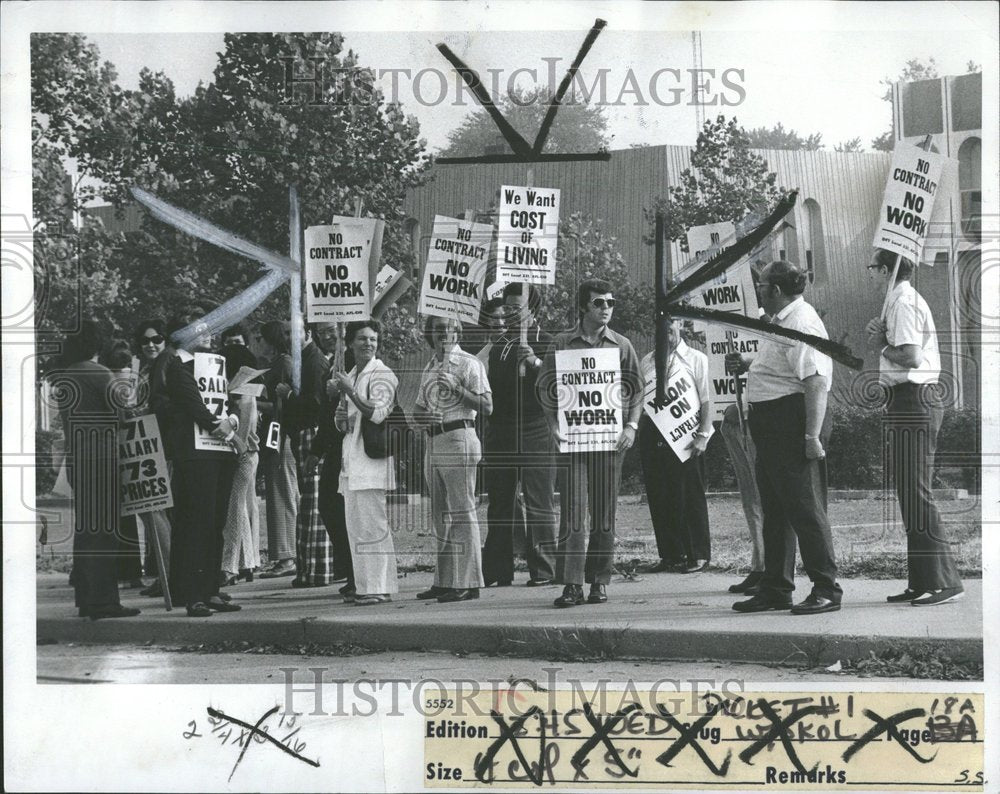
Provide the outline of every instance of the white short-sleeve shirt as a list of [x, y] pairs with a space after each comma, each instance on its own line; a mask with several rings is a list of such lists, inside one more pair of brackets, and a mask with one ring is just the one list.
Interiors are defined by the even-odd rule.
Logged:
[[[773, 339], [764, 337], [760, 345], [758, 354], [750, 366], [748, 384], [748, 401], [752, 403], [769, 401], [797, 393], [805, 393], [804, 380], [816, 374], [822, 375], [826, 382], [826, 390], [830, 391], [832, 380], [832, 362], [829, 356], [802, 342]], [[779, 326], [828, 339], [828, 334], [822, 321], [812, 306], [799, 296], [774, 316], [773, 323]]]
[[939, 379], [941, 364], [935, 325], [928, 305], [908, 281], [899, 281], [890, 294], [890, 301], [886, 315], [886, 338], [890, 346], [917, 345], [921, 352], [921, 363], [915, 368], [903, 367], [888, 360], [884, 355], [879, 360], [880, 381], [883, 385], [890, 386], [908, 382], [919, 384], [934, 383]]

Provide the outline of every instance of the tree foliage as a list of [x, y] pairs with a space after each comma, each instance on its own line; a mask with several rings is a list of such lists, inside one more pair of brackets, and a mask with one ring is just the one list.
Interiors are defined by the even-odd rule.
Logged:
[[669, 240], [681, 240], [682, 249], [687, 251], [686, 233], [691, 227], [723, 221], [738, 223], [750, 213], [763, 214], [780, 199], [784, 192], [776, 183], [776, 174], [769, 170], [767, 159], [752, 151], [749, 135], [741, 128], [735, 118], [727, 120], [721, 115], [714, 120], [707, 120], [698, 136], [696, 146], [691, 155], [691, 166], [681, 172], [679, 185], [671, 186], [667, 195], [656, 199], [653, 206], [646, 210], [646, 218], [651, 227], [646, 241], [652, 242], [652, 228], [658, 211], [665, 217], [665, 232]]
[[813, 133], [803, 137], [794, 130], [786, 130], [780, 122], [771, 128], [761, 127], [755, 128], [746, 132], [750, 148], [763, 149], [806, 150], [812, 151], [823, 148], [822, 133]]
[[[120, 90], [111, 65], [98, 66], [98, 51], [81, 37], [48, 33], [33, 52], [33, 116], [39, 119], [40, 138], [36, 167], [61, 156], [72, 157], [99, 197], [123, 207], [129, 200], [129, 186], [138, 185], [245, 238], [278, 251], [288, 251], [288, 186], [298, 185], [303, 226], [328, 223], [333, 214], [351, 215], [356, 197], [363, 200], [366, 214], [386, 220], [382, 260], [402, 268], [412, 262], [413, 253], [402, 227], [402, 199], [407, 189], [421, 184], [429, 161], [415, 118], [407, 118], [397, 104], [387, 103], [355, 52], [344, 52], [340, 33], [309, 34], [227, 34], [210, 84], [200, 84], [192, 96], [179, 99], [165, 74], [142, 70], [137, 91]], [[102, 253], [88, 252], [83, 269], [105, 271], [118, 286], [118, 295], [104, 294], [94, 301], [117, 326], [127, 328], [141, 316], [168, 315], [198, 298], [213, 302], [225, 301], [260, 277], [258, 267], [146, 216], [141, 233], [118, 236]], [[388, 338], [404, 348], [417, 339], [413, 313], [401, 311], [414, 302], [412, 294], [387, 316]], [[321, 67], [326, 78], [322, 92], [287, 91], [285, 65], [291, 63], [296, 76]], [[287, 317], [288, 291], [284, 286], [257, 311], [259, 317]], [[65, 112], [60, 112], [67, 97], [72, 97]]]
[[[566, 101], [559, 109], [546, 140], [544, 151], [550, 153], [593, 152], [608, 148], [607, 118], [602, 107], [581, 102]], [[476, 156], [488, 153], [510, 153], [511, 149], [486, 111], [478, 106], [458, 127], [449, 132], [447, 145], [438, 153], [442, 156]], [[527, 90], [514, 87], [509, 93], [501, 96], [496, 105], [512, 125], [530, 144], [534, 141], [549, 106], [550, 94], [544, 89]]]
[[559, 265], [556, 271], [556, 283], [542, 290], [543, 300], [537, 316], [541, 327], [552, 332], [572, 327], [577, 321], [576, 290], [582, 281], [592, 278], [603, 279], [612, 283], [617, 304], [611, 325], [626, 335], [636, 333], [648, 333], [653, 310], [653, 296], [648, 286], [634, 283], [627, 264], [619, 248], [617, 238], [605, 231], [600, 221], [577, 211], [559, 222]]

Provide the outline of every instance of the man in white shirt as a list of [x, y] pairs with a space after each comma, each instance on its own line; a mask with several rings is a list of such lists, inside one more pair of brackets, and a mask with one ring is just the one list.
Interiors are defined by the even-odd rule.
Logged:
[[[793, 614], [814, 614], [840, 610], [842, 591], [836, 580], [836, 566], [831, 531], [826, 512], [826, 475], [824, 446], [829, 437], [830, 421], [826, 408], [832, 376], [832, 360], [805, 343], [765, 339], [749, 369], [748, 392], [750, 430], [757, 450], [756, 474], [764, 516], [763, 530], [765, 570], [758, 594], [732, 606], [739, 613], [791, 609]], [[826, 329], [814, 308], [802, 299], [807, 275], [791, 263], [779, 260], [764, 267], [757, 285], [758, 301], [774, 324], [827, 339]], [[804, 601], [792, 607], [796, 540], [800, 548], [803, 565], [812, 582], [812, 591]], [[727, 357], [727, 367], [741, 371], [747, 367], [737, 353]]]
[[[674, 320], [669, 327], [668, 336], [671, 352], [668, 361], [667, 381], [684, 373], [694, 385], [699, 409], [700, 426], [693, 434], [691, 457], [682, 462], [645, 411], [639, 422], [639, 437], [640, 457], [648, 503], [660, 560], [649, 572], [674, 571], [694, 574], [705, 569], [711, 557], [707, 505], [704, 488], [704, 454], [712, 429], [712, 408], [708, 377], [708, 362], [705, 354], [688, 346], [682, 337], [680, 321]], [[655, 379], [655, 351], [651, 351], [640, 361], [640, 371], [646, 385]]]
[[[961, 600], [964, 592], [954, 558], [931, 492], [934, 453], [942, 418], [941, 407], [935, 398], [941, 365], [934, 321], [927, 304], [910, 283], [913, 271], [912, 263], [901, 258], [896, 281], [890, 293], [885, 319], [874, 318], [866, 328], [872, 346], [879, 351], [879, 381], [889, 391], [885, 419], [896, 492], [907, 536], [908, 587], [901, 593], [887, 598], [890, 603], [909, 603], [914, 606], [931, 606]], [[876, 289], [886, 290], [892, 277], [896, 255], [886, 250], [877, 249], [867, 270]]]

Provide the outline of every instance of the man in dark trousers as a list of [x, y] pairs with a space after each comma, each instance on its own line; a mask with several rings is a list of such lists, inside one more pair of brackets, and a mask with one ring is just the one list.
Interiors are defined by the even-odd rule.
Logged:
[[[554, 338], [553, 353], [546, 357], [538, 388], [539, 396], [546, 408], [545, 415], [556, 442], [563, 440], [559, 429], [556, 400], [552, 397], [557, 393], [555, 351], [608, 348], [617, 350], [621, 375], [621, 393], [623, 429], [618, 438], [615, 450], [565, 453], [560, 457], [568, 470], [566, 478], [568, 516], [560, 536], [557, 560], [557, 578], [564, 586], [563, 594], [555, 600], [556, 607], [572, 607], [585, 603], [602, 604], [607, 602], [607, 588], [613, 569], [616, 512], [621, 460], [627, 450], [634, 444], [642, 407], [643, 391], [638, 359], [630, 339], [608, 328], [615, 305], [611, 283], [598, 279], [589, 279], [580, 283], [577, 293], [578, 324], [571, 330], [560, 333]], [[585, 582], [590, 584], [590, 593], [584, 599], [583, 586]], [[586, 529], [586, 518], [589, 511], [591, 528]]]
[[[934, 321], [927, 303], [912, 286], [913, 264], [901, 258], [895, 283], [892, 287], [885, 319], [875, 318], [868, 323], [867, 330], [872, 346], [879, 350], [879, 380], [889, 392], [885, 418], [890, 463], [907, 538], [908, 586], [903, 592], [886, 598], [891, 603], [908, 603], [914, 606], [931, 606], [959, 601], [965, 594], [947, 536], [931, 493], [933, 463], [943, 412], [935, 396], [941, 365]], [[879, 293], [885, 292], [892, 277], [896, 255], [878, 248], [868, 266], [870, 278]]]
[[[315, 411], [317, 431], [309, 448], [305, 463], [305, 471], [310, 477], [319, 470], [318, 510], [327, 533], [332, 553], [332, 570], [330, 581], [347, 580], [340, 589], [341, 594], [353, 593], [355, 588], [350, 545], [347, 533], [343, 495], [339, 491], [339, 481], [342, 462], [343, 435], [335, 428], [334, 419], [340, 396], [334, 381], [329, 380], [332, 363], [328, 357], [335, 351], [337, 339], [336, 325], [331, 323], [318, 323], [313, 326], [312, 337], [316, 347], [323, 353], [326, 364], [322, 374], [321, 386]], [[345, 351], [345, 368], [350, 370], [354, 363], [347, 363], [352, 353]], [[305, 365], [304, 361], [303, 380], [303, 392], [305, 395]]]
[[[194, 376], [194, 353], [208, 351], [212, 339], [206, 332], [178, 349], [175, 356], [165, 358], [163, 377], [151, 378], [151, 405], [157, 406], [172, 463], [171, 483], [174, 497], [174, 519], [171, 549], [170, 590], [176, 601], [185, 603], [189, 617], [208, 617], [214, 612], [238, 611], [240, 607], [219, 595], [223, 534], [236, 458], [232, 450], [197, 450], [195, 444], [195, 428], [199, 427], [217, 439], [225, 439], [233, 430], [225, 420], [221, 422], [205, 405]], [[195, 321], [192, 316], [180, 316], [171, 322], [167, 330], [170, 335]]]
[[[552, 338], [537, 326], [534, 315], [540, 303], [540, 294], [533, 285], [506, 284], [503, 293], [507, 332], [494, 342], [489, 355], [488, 374], [494, 402], [486, 438], [484, 467], [489, 501], [487, 516], [489, 531], [482, 551], [484, 585], [510, 585], [513, 581], [513, 544], [519, 486], [523, 494], [526, 525], [526, 554], [529, 572], [528, 586], [552, 585], [555, 576], [558, 524], [555, 501], [555, 476], [552, 441], [536, 391], [537, 376], [543, 360], [552, 350]], [[527, 344], [521, 344], [520, 331], [523, 324], [527, 329]]]
[[[831, 530], [827, 516], [825, 449], [831, 426], [826, 407], [832, 376], [831, 358], [800, 342], [765, 339], [748, 371], [749, 425], [757, 451], [756, 472], [764, 518], [763, 530], [765, 571], [758, 593], [748, 600], [735, 603], [732, 609], [743, 613], [791, 609], [793, 614], [815, 614], [840, 610], [842, 591], [836, 580], [836, 567]], [[796, 265], [780, 260], [766, 265], [756, 286], [760, 304], [775, 325], [828, 339], [825, 327], [814, 308], [801, 297], [808, 278]], [[792, 607], [796, 540], [801, 550], [803, 565], [813, 584], [812, 592], [800, 603]], [[727, 368], [738, 373], [747, 367], [740, 354], [727, 355]]]

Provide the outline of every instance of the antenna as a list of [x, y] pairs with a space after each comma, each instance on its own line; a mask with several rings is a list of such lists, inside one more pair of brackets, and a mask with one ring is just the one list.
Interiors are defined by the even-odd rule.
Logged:
[[[692, 100], [695, 106], [696, 121], [697, 125], [696, 136], [700, 133], [704, 125], [705, 120], [704, 105], [702, 101], [702, 89], [700, 81], [697, 77], [693, 80], [693, 95]], [[702, 40], [700, 31], [692, 31], [691, 35], [692, 47], [693, 68], [696, 70], [703, 70]]]

